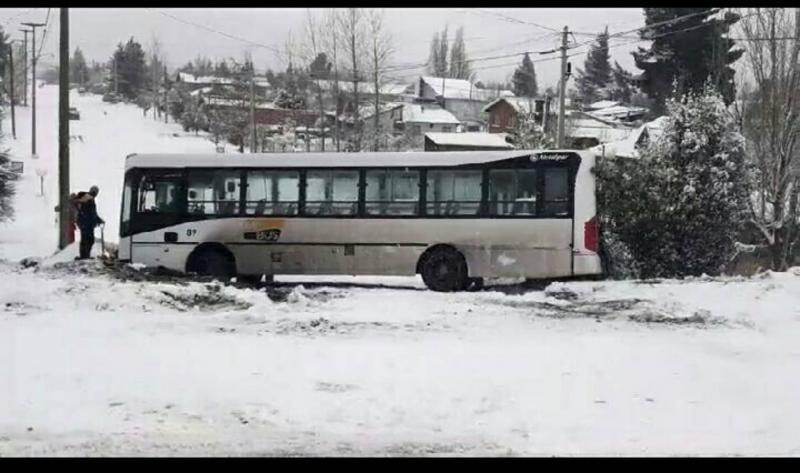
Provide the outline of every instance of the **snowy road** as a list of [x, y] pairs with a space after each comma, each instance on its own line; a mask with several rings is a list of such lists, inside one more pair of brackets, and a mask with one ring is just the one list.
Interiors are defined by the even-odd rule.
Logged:
[[[19, 140], [11, 148], [27, 165], [17, 201], [18, 219], [0, 228], [0, 340], [0, 455], [799, 455], [800, 395], [800, 275], [777, 272], [750, 279], [553, 284], [547, 290], [512, 294], [493, 289], [475, 293], [443, 294], [426, 291], [416, 278], [278, 278], [278, 286], [267, 291], [176, 280], [139, 280], [133, 270], [109, 272], [97, 262], [50, 264], [24, 270], [16, 261], [25, 256], [47, 256], [57, 246], [53, 209], [56, 188], [55, 88], [40, 89], [40, 160], [30, 160], [23, 108], [18, 117]], [[73, 144], [73, 189], [101, 184], [100, 211], [110, 221], [106, 236], [115, 234], [124, 157], [131, 152], [213, 150], [203, 137], [183, 136], [178, 126], [154, 122], [133, 106], [103, 104], [97, 96], [76, 97], [82, 120], [72, 123], [71, 134], [84, 137]], [[39, 198], [35, 167], [48, 168], [45, 196]]]

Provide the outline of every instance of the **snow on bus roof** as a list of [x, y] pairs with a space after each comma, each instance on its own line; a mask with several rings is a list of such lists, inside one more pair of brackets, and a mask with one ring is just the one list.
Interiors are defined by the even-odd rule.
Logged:
[[552, 153], [579, 152], [574, 150], [510, 150], [508, 151], [464, 151], [442, 152], [372, 152], [350, 153], [265, 153], [243, 154], [133, 154], [126, 158], [126, 169], [141, 167], [160, 167], [164, 168], [183, 167], [294, 167], [402, 167], [475, 164], [509, 159], [543, 152]]

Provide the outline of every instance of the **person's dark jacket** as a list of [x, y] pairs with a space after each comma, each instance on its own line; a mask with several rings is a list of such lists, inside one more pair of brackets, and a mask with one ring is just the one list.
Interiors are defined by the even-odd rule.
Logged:
[[95, 200], [93, 196], [87, 192], [79, 192], [76, 197], [76, 207], [78, 211], [77, 220], [79, 227], [91, 229], [104, 222], [98, 215], [97, 213]]

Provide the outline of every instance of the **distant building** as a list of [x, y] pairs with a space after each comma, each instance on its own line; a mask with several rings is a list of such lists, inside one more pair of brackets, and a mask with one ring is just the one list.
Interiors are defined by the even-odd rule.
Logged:
[[589, 113], [576, 111], [566, 111], [565, 126], [565, 133], [566, 147], [572, 149], [586, 149], [602, 143], [624, 140], [634, 131], [633, 127], [621, 123], [600, 118]]
[[533, 112], [535, 123], [542, 125], [544, 121], [546, 113], [550, 113], [546, 98], [510, 97], [502, 97], [494, 100], [483, 108], [483, 112], [488, 114], [488, 129], [489, 133], [508, 133], [512, 131], [516, 122], [520, 116], [527, 116]]
[[428, 102], [437, 103], [443, 108], [453, 114], [461, 123], [465, 124], [466, 131], [480, 131], [485, 128], [485, 119], [483, 115], [483, 109], [486, 104], [498, 97], [505, 96], [514, 96], [513, 92], [506, 90], [493, 90], [476, 87], [471, 81], [460, 79], [444, 78], [428, 76], [421, 76], [417, 82], [415, 90], [416, 100], [420, 102]]
[[456, 151], [479, 150], [506, 150], [513, 149], [513, 145], [507, 143], [502, 135], [482, 132], [448, 133], [425, 133], [424, 138], [424, 151]]

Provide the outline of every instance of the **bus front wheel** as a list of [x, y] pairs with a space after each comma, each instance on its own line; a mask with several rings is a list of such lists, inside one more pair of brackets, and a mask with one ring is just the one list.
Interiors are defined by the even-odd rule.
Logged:
[[210, 276], [224, 282], [227, 282], [236, 275], [235, 267], [235, 263], [232, 259], [232, 255], [226, 254], [219, 250], [209, 248], [192, 255], [188, 270], [202, 276]]
[[449, 292], [465, 290], [470, 281], [468, 275], [468, 270], [466, 261], [463, 255], [458, 251], [452, 248], [445, 247], [435, 249], [422, 263], [420, 271], [424, 282], [428, 288], [435, 291], [442, 292]]

